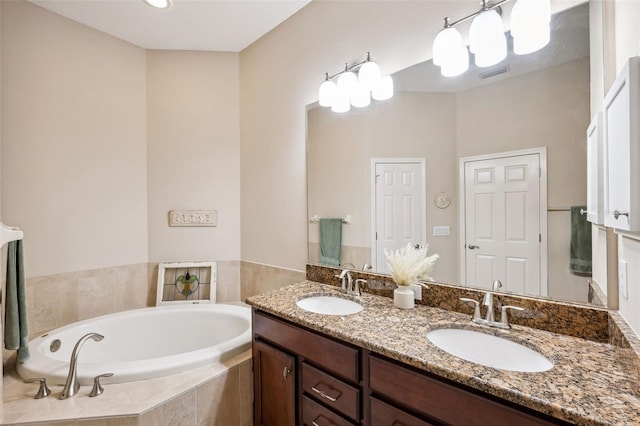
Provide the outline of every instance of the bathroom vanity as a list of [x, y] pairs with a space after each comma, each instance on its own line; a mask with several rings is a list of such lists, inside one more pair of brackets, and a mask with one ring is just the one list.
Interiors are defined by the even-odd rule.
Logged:
[[[519, 326], [508, 331], [474, 325], [466, 314], [421, 306], [406, 311], [395, 308], [390, 298], [366, 294], [354, 299], [365, 307], [357, 314], [342, 316], [317, 314], [298, 308], [296, 301], [317, 294], [347, 297], [333, 286], [307, 281], [249, 298], [248, 303], [253, 305], [254, 425], [274, 425], [428, 425], [432, 424], [475, 425], [618, 424], [640, 422], [640, 399], [636, 397], [637, 378], [631, 376], [619, 348], [610, 345]], [[504, 337], [536, 349], [555, 362], [552, 370], [536, 373], [498, 370], [460, 359], [437, 348], [426, 339], [426, 332], [445, 327], [466, 328]]]

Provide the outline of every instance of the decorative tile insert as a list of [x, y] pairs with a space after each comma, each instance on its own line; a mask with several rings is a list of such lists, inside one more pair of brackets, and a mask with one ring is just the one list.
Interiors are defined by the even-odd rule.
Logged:
[[160, 263], [158, 272], [157, 299], [157, 305], [176, 303], [215, 303], [216, 299], [217, 265], [215, 262], [176, 262], [172, 263]]

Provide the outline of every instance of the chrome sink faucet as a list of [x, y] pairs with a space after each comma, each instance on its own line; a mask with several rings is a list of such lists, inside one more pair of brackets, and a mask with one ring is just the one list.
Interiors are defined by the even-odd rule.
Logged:
[[104, 336], [97, 333], [88, 333], [80, 338], [75, 345], [71, 356], [69, 370], [65, 385], [59, 397], [62, 400], [72, 397], [79, 391], [80, 385], [79, 381], [77, 379], [77, 361], [80, 350], [85, 342], [89, 339], [91, 339], [97, 342], [102, 340]]
[[334, 276], [341, 280], [341, 289], [349, 294], [361, 296], [360, 285], [366, 283], [366, 280], [358, 279], [354, 281], [350, 270], [346, 269], [343, 269], [340, 274]]
[[496, 291], [503, 286], [499, 280], [495, 280], [491, 291], [487, 291], [484, 296], [483, 305], [487, 307], [487, 311], [485, 319], [481, 318], [480, 307], [480, 302], [476, 300], [467, 298], [460, 298], [461, 301], [474, 304], [474, 312], [471, 320], [475, 323], [504, 329], [510, 329], [511, 327], [508, 319], [508, 315], [507, 311], [510, 309], [521, 311], [525, 308], [509, 305], [505, 305], [501, 307], [501, 313], [499, 322], [495, 320], [494, 307], [494, 298], [493, 291]]

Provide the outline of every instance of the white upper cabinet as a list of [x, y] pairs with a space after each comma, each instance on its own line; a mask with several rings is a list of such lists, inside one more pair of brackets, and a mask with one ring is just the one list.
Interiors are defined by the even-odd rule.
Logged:
[[635, 232], [640, 231], [640, 57], [632, 57], [627, 63], [606, 95], [604, 105], [604, 153], [605, 157], [604, 222], [606, 226], [626, 231]]
[[597, 112], [587, 130], [587, 220], [595, 224], [601, 225], [604, 224], [604, 140], [603, 112]]

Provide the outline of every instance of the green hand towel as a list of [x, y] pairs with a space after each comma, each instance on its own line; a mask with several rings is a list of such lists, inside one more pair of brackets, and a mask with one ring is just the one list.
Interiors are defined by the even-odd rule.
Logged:
[[587, 208], [584, 206], [575, 206], [571, 208], [571, 229], [570, 252], [570, 271], [574, 273], [585, 274], [592, 274], [591, 223], [586, 220], [586, 215], [582, 215], [579, 210]]
[[23, 253], [22, 240], [13, 241], [8, 244], [6, 285], [5, 325], [4, 332], [4, 338], [5, 348], [9, 350], [17, 350], [17, 361], [22, 363], [28, 360], [30, 356], [29, 352], [28, 339], [29, 334], [27, 314], [25, 279], [23, 261]]
[[342, 219], [338, 218], [320, 218], [320, 263], [332, 266], [339, 266], [341, 262]]

